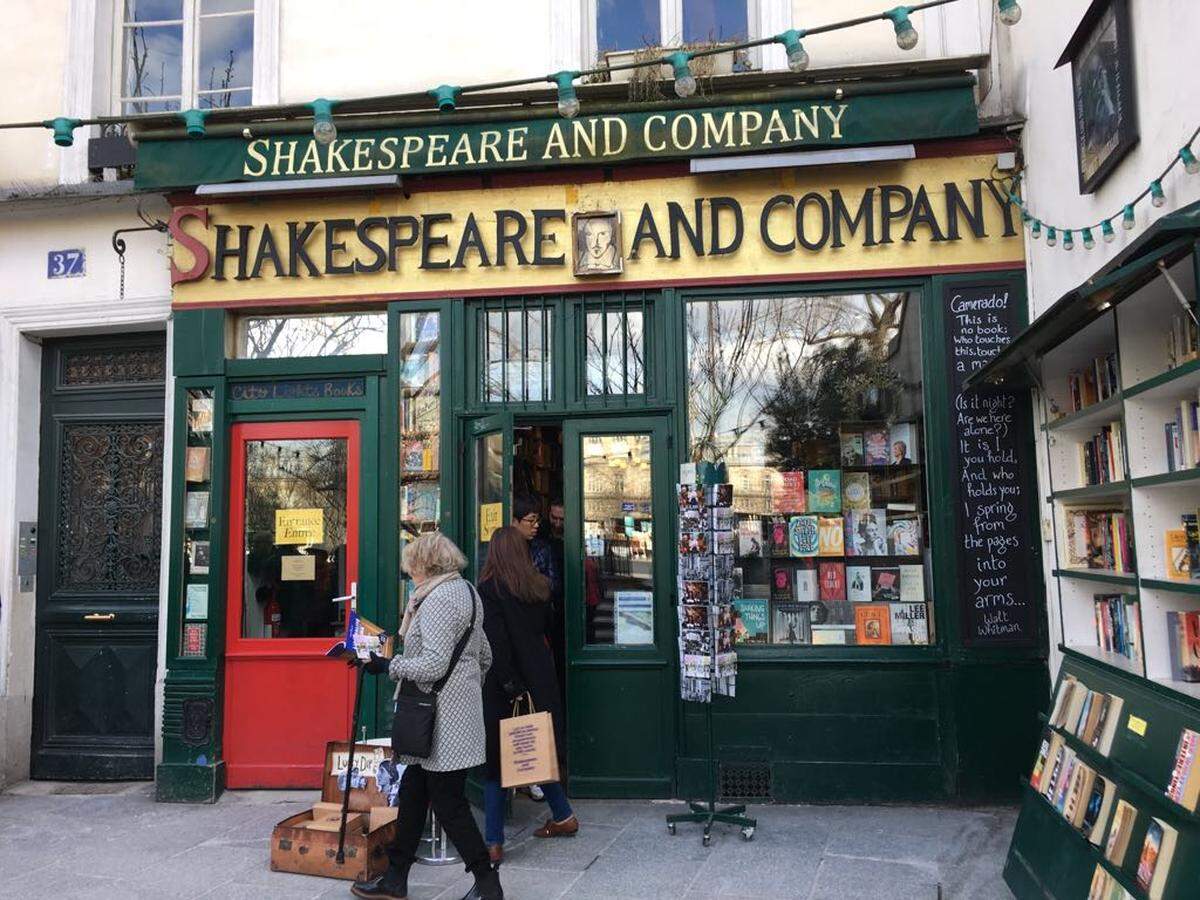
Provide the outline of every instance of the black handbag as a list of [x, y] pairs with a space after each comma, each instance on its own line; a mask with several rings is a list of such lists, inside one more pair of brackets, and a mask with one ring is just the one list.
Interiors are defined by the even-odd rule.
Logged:
[[432, 690], [427, 693], [419, 689], [415, 683], [406, 680], [401, 682], [399, 693], [395, 700], [395, 710], [392, 728], [391, 741], [394, 754], [423, 759], [428, 758], [432, 750], [433, 734], [437, 711], [437, 698], [456, 666], [473, 632], [476, 617], [475, 600], [476, 596], [472, 586], [472, 611], [468, 627], [456, 645], [446, 672], [433, 686]]

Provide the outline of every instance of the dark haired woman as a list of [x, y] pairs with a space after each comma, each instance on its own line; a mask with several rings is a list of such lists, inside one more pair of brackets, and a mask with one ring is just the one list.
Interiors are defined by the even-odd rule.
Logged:
[[[483, 693], [487, 750], [485, 790], [485, 837], [492, 862], [499, 863], [503, 857], [504, 791], [500, 783], [499, 742], [499, 721], [511, 715], [513, 700], [529, 692], [536, 710], [552, 713], [556, 743], [561, 753], [565, 739], [564, 721], [552, 652], [546, 638], [554, 624], [550, 581], [533, 565], [527, 540], [518, 527], [508, 526], [495, 531], [490, 542], [487, 559], [479, 578], [479, 591], [483, 602], [484, 626], [494, 660], [485, 680]], [[541, 785], [552, 815], [534, 835], [543, 838], [575, 835], [580, 828], [560, 783], [555, 782]]]

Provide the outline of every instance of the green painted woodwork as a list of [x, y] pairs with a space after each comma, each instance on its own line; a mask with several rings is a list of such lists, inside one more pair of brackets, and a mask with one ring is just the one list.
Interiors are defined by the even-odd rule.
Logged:
[[756, 151], [888, 143], [974, 135], [979, 131], [971, 77], [958, 75], [927, 82], [931, 89], [873, 93], [870, 84], [847, 90], [844, 98], [817, 97], [706, 108], [681, 107], [650, 108], [568, 120], [553, 116], [478, 123], [455, 122], [347, 132], [328, 145], [317, 144], [310, 131], [245, 140], [241, 137], [210, 137], [198, 141], [152, 140], [139, 142], [135, 179], [139, 189], [157, 189], [242, 181], [271, 181], [343, 175], [383, 175], [444, 174], [686, 158]]
[[1091, 404], [1081, 409], [1058, 418], [1043, 425], [1044, 430], [1052, 431], [1070, 427], [1084, 420], [1091, 421], [1094, 417], [1097, 421], [1105, 417], [1101, 414], [1106, 413], [1112, 414], [1108, 418], [1118, 416], [1125, 395], [1119, 392], [1101, 401]]
[[200, 310], [181, 310], [173, 312], [172, 368], [176, 377], [191, 376], [219, 376], [224, 372], [226, 339], [226, 311], [222, 309], [204, 309]]
[[[1200, 730], [1200, 705], [1143, 680], [1067, 651], [1058, 680], [1071, 673], [1090, 688], [1123, 697], [1124, 704], [1110, 754], [1106, 758], [1067, 734], [1067, 744], [1102, 776], [1117, 783], [1116, 798], [1129, 801], [1139, 811], [1124, 860], [1119, 866], [1103, 859], [1101, 853], [1071, 827], [1047, 801], [1027, 786], [1038, 742], [1028, 744], [1025, 765], [1018, 783], [1024, 785], [1021, 811], [1015, 829], [1004, 874], [1007, 883], [1019, 899], [1086, 896], [1097, 863], [1104, 866], [1135, 895], [1141, 897], [1135, 881], [1137, 862], [1151, 816], [1160, 818], [1178, 831], [1178, 843], [1162, 900], [1184, 900], [1195, 896], [1195, 885], [1200, 883], [1200, 816], [1173, 803], [1164, 796], [1181, 729]], [[1126, 726], [1131, 714], [1147, 722], [1145, 736], [1140, 736]]]
[[[719, 760], [771, 762], [774, 799], [781, 801], [982, 801], [1011, 798], [1036, 744], [1037, 716], [1047, 697], [1044, 633], [1039, 647], [978, 649], [962, 646], [956, 605], [954, 512], [943, 502], [955, 480], [943, 448], [953, 438], [944, 373], [944, 331], [937, 303], [946, 280], [1004, 282], [1023, 294], [1021, 274], [821, 284], [820, 294], [870, 290], [920, 290], [922, 297], [922, 332], [935, 641], [930, 647], [750, 648], [742, 650], [737, 699], [714, 704]], [[223, 343], [212, 343], [189, 367], [225, 375], [178, 381], [215, 387], [217, 398], [214, 472], [226, 471], [225, 446], [230, 418], [315, 418], [352, 415], [364, 422], [362, 596], [384, 626], [397, 625], [399, 595], [397, 526], [399, 370], [396, 319], [402, 312], [440, 312], [442, 529], [470, 552], [479, 523], [474, 505], [474, 443], [483, 432], [511, 433], [512, 420], [563, 422], [565, 462], [578, 467], [577, 442], [585, 432], [652, 431], [657, 543], [671, 549], [678, 538], [672, 488], [687, 453], [685, 303], [693, 299], [812, 293], [813, 285], [752, 286], [701, 291], [668, 288], [647, 293], [647, 395], [587, 398], [582, 381], [582, 312], [620, 297], [611, 293], [527, 298], [554, 314], [551, 400], [533, 404], [479, 402], [476, 315], [481, 301], [448, 300], [390, 303], [389, 355], [315, 360], [222, 360]], [[655, 648], [582, 647], [582, 616], [571, 619], [573, 657], [569, 677], [572, 792], [579, 796], [698, 796], [706, 792], [701, 755], [706, 744], [701, 707], [678, 701], [674, 552], [658, 553]], [[169, 650], [168, 698], [202, 690], [217, 700], [216, 744], [206, 750], [208, 766], [196, 765], [196, 753], [164, 732], [163, 793], [175, 799], [210, 799], [219, 779], [220, 692], [217, 637], [211, 635], [209, 660], [181, 661]], [[226, 402], [229, 380], [347, 375], [368, 377], [373, 389], [360, 403]], [[381, 683], [370, 688], [363, 707], [368, 736], [386, 734], [390, 721], [388, 694]], [[196, 329], [225, 330], [222, 313], [177, 313], [176, 343], [187, 345]], [[213, 524], [213, 585], [224, 585], [224, 535], [219, 521]], [[568, 596], [580, 596], [581, 569], [568, 566]], [[567, 473], [567, 505], [578, 503], [578, 480]], [[228, 486], [214, 486], [214, 503], [224, 503]], [[567, 559], [583, 555], [576, 535]], [[174, 459], [177, 484], [182, 482], [182, 455]], [[224, 603], [212, 603], [212, 613], [223, 615]], [[187, 794], [198, 783], [211, 793]], [[182, 509], [172, 509], [176, 532]], [[367, 560], [376, 562], [368, 585]]]
[[1077, 488], [1056, 491], [1051, 495], [1051, 499], [1061, 501], [1081, 501], [1105, 499], [1122, 497], [1128, 494], [1130, 489], [1129, 481], [1119, 481], [1085, 486]]

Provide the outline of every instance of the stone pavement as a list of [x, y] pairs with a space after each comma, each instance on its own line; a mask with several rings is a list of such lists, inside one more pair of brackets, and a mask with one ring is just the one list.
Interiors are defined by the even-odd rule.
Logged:
[[[697, 826], [680, 826], [677, 836], [668, 836], [663, 817], [681, 806], [673, 803], [581, 801], [575, 805], [583, 827], [575, 839], [540, 840], [530, 837], [546, 808], [522, 798], [517, 802], [502, 879], [509, 900], [572, 898], [674, 900], [801, 898], [811, 900], [1012, 900], [1000, 874], [1016, 812], [1007, 808], [772, 806], [754, 808], [760, 824], [753, 842], [744, 842], [736, 829], [717, 825], [710, 848], [703, 848]], [[0, 795], [0, 897], [107, 898], [349, 898], [348, 883], [269, 871], [268, 840], [272, 824], [304, 808], [316, 795], [302, 792], [227, 792], [216, 805], [156, 805], [151, 784], [89, 785], [26, 783]], [[410, 883], [412, 900], [459, 900], [472, 884], [459, 865], [440, 867], [415, 866]]]

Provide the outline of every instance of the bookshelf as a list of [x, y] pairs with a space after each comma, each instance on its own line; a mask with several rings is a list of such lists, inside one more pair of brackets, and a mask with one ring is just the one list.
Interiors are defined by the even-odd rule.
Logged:
[[[1164, 532], [1182, 528], [1183, 515], [1200, 515], [1200, 463], [1200, 432], [1192, 447], [1184, 447], [1182, 434], [1172, 450], [1171, 422], [1186, 428], [1192, 403], [1200, 403], [1200, 363], [1194, 325], [1190, 335], [1176, 287], [1194, 311], [1197, 301], [1198, 255], [1191, 247], [1166, 257], [1168, 278], [1159, 268], [1101, 302], [1082, 294], [1074, 325], [1043, 323], [1043, 335], [1031, 334], [1022, 350], [1034, 364], [1042, 424], [1037, 436], [1043, 452], [1040, 489], [1048, 508], [1053, 549], [1049, 599], [1058, 611], [1050, 630], [1061, 658], [1055, 693], [1068, 676], [1123, 701], [1111, 750], [1106, 755], [1044, 718], [1047, 737], [1057, 734], [1083, 764], [1115, 787], [1115, 796], [1137, 809], [1125, 854], [1113, 861], [1104, 854], [1114, 816], [1104, 821], [1104, 834], [1090, 841], [1044, 794], [1027, 785], [1004, 874], [1017, 897], [1086, 897], [1098, 867], [1137, 900], [1173, 900], [1200, 896], [1200, 817], [1165, 794], [1182, 730], [1200, 731], [1200, 684], [1181, 679], [1189, 650], [1168, 625], [1171, 614], [1200, 613], [1200, 578], [1179, 577]], [[1152, 893], [1137, 883], [1138, 860], [1153, 818], [1176, 831], [1177, 840], [1166, 883]], [[1119, 627], [1140, 630], [1133, 652], [1114, 652], [1110, 646], [1116, 626], [1102, 614], [1115, 609], [1129, 617]], [[1114, 557], [1105, 542], [1116, 540], [1125, 535], [1129, 551]], [[1096, 383], [1106, 375], [1116, 376], [1103, 388]], [[1103, 528], [1120, 518], [1119, 527]]]

